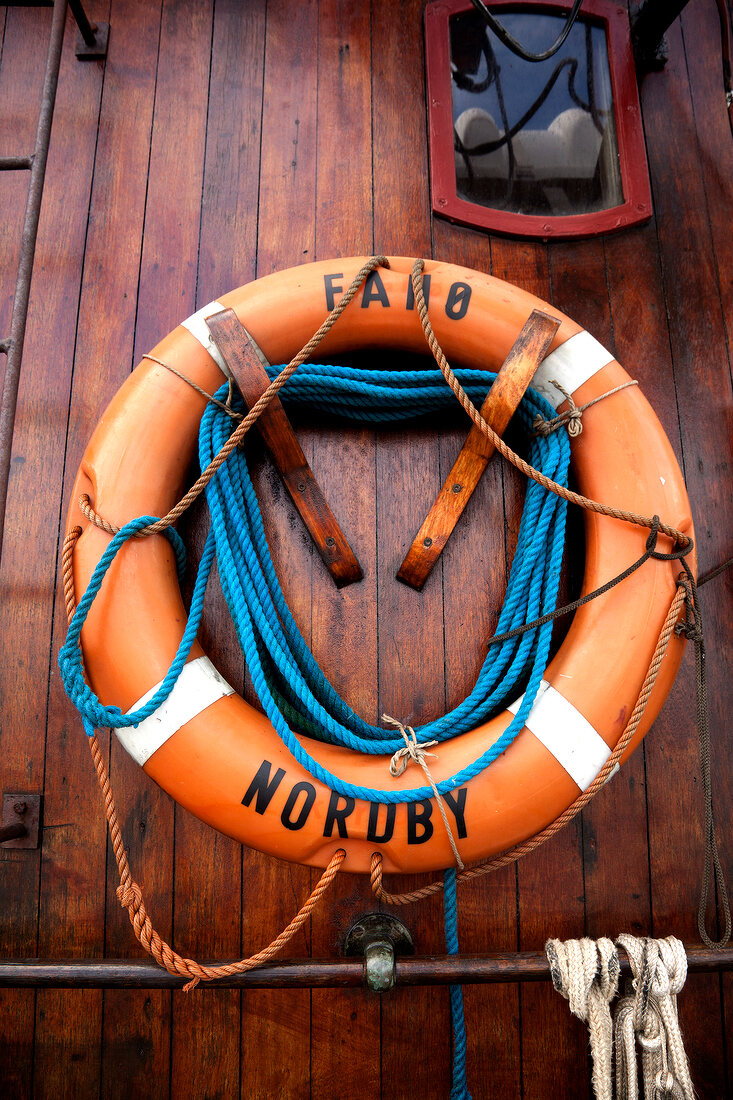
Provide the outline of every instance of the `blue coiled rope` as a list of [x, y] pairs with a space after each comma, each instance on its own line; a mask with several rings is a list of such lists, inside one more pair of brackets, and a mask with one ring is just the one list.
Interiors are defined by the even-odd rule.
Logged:
[[[124, 714], [115, 706], [103, 706], [85, 680], [80, 642], [82, 626], [112, 562], [124, 543], [156, 519], [145, 515], [125, 525], [107, 547], [74, 614], [58, 660], [66, 691], [80, 712], [89, 737], [97, 727], [134, 727], [156, 710], [173, 689], [193, 643], [200, 623], [206, 586], [216, 550], [220, 580], [258, 697], [274, 728], [296, 760], [317, 779], [339, 794], [382, 803], [400, 803], [432, 797], [429, 785], [399, 791], [367, 788], [340, 780], [311, 757], [293, 730], [360, 752], [389, 755], [404, 746], [394, 732], [364, 722], [335, 691], [313, 657], [290, 612], [275, 573], [256, 496], [243, 450], [235, 450], [206, 487], [211, 523], [198, 571], [185, 632], [169, 671], [152, 698], [138, 710]], [[387, 371], [304, 364], [288, 382], [280, 395], [286, 405], [329, 413], [361, 423], [384, 424], [397, 423], [452, 407], [455, 399], [439, 370]], [[444, 716], [415, 729], [418, 741], [445, 741], [483, 723], [526, 683], [522, 705], [500, 738], [472, 764], [437, 785], [442, 795], [476, 777], [514, 741], [531, 709], [546, 665], [552, 628], [550, 623], [491, 647], [473, 689], [462, 703]], [[555, 609], [564, 542], [566, 502], [529, 480], [514, 559], [496, 632], [502, 635]], [[544, 438], [530, 434], [534, 416], [551, 417], [555, 412], [540, 395], [529, 389], [517, 412], [529, 436], [529, 463], [558, 483], [566, 486], [571, 448], [564, 428]], [[203, 471], [231, 434], [231, 417], [212, 402], [205, 410], [199, 434], [199, 461]], [[461, 986], [452, 986], [451, 1001], [454, 1041], [453, 1098], [468, 1097], [465, 1065], [466, 1047]], [[445, 919], [447, 951], [458, 952], [455, 869], [445, 876]], [[488, 372], [458, 369], [455, 373], [473, 402], [479, 407], [495, 375]], [[180, 576], [185, 566], [185, 552], [179, 536], [171, 529], [166, 533], [174, 549]], [[214, 396], [224, 402], [229, 390], [225, 384]], [[243, 409], [237, 395], [233, 407]], [[272, 379], [281, 368], [271, 367]]]
[[[97, 566], [73, 618], [59, 661], [65, 688], [82, 715], [88, 733], [98, 727], [136, 726], [162, 703], [173, 688], [196, 635], [215, 545], [221, 582], [257, 694], [270, 721], [291, 753], [314, 777], [345, 796], [386, 803], [418, 801], [432, 796], [429, 785], [400, 791], [368, 788], [339, 780], [310, 756], [291, 727], [324, 741], [371, 754], [392, 754], [404, 744], [393, 731], [365, 723], [332, 688], [309, 650], [287, 606], [272, 563], [260, 510], [243, 450], [235, 450], [206, 488], [212, 524], [200, 565], [184, 637], [166, 678], [145, 707], [124, 716], [117, 707], [104, 707], [84, 679], [79, 637], [90, 606], [119, 548], [155, 518], [144, 516], [130, 522], [114, 537]], [[533, 704], [547, 661], [552, 626], [551, 622], [491, 647], [472, 691], [452, 712], [415, 729], [419, 741], [451, 739], [484, 722], [526, 683], [522, 705], [500, 738], [477, 760], [437, 785], [441, 795], [473, 779], [513, 742]], [[451, 407], [454, 399], [439, 370], [377, 371], [331, 366], [303, 365], [281, 393], [286, 404], [319, 410], [327, 409], [357, 421], [392, 422]], [[505, 633], [554, 610], [563, 549], [566, 502], [531, 480], [528, 484], [515, 555], [496, 632]], [[529, 463], [560, 484], [567, 484], [570, 445], [563, 429], [547, 437], [529, 436]], [[231, 418], [214, 403], [207, 405], [200, 427], [199, 458], [203, 470], [231, 434]], [[495, 375], [477, 370], [458, 370], [457, 376], [473, 401], [479, 405]], [[554, 412], [541, 396], [529, 390], [517, 412], [527, 430], [536, 415], [549, 416]], [[169, 533], [182, 569], [184, 550], [172, 529]], [[215, 396], [223, 400], [228, 392], [224, 385]]]
[[[400, 791], [369, 788], [342, 781], [317, 763], [303, 747], [291, 727], [324, 741], [364, 753], [391, 754], [404, 745], [394, 731], [365, 723], [333, 689], [310, 652], [288, 608], [273, 567], [259, 505], [242, 451], [234, 453], [207, 487], [220, 578], [256, 692], [270, 721], [293, 756], [316, 778], [340, 794], [370, 801], [399, 803], [432, 797], [429, 785]], [[311, 365], [301, 367], [281, 393], [287, 404], [329, 411], [363, 422], [393, 422], [451, 406], [454, 399], [439, 370], [389, 372]], [[548, 624], [490, 648], [473, 690], [461, 704], [446, 715], [415, 729], [419, 741], [450, 739], [477, 726], [517, 693], [520, 682], [527, 680], [524, 698], [517, 714], [497, 742], [469, 766], [437, 785], [441, 795], [469, 781], [500, 755], [517, 736], [534, 701], [546, 665], [552, 627]], [[564, 538], [566, 503], [533, 481], [528, 486], [516, 552], [496, 633], [505, 633], [555, 609]], [[570, 448], [565, 431], [544, 438], [530, 437], [529, 462], [555, 480], [566, 485]], [[205, 469], [232, 431], [228, 415], [212, 403], [203, 415], [199, 440], [199, 464]], [[480, 405], [493, 376], [481, 371], [456, 372], [473, 401]], [[528, 429], [536, 415], [551, 416], [554, 410], [537, 394], [530, 393], [520, 406], [519, 415]], [[216, 396], [225, 398], [224, 386]]]

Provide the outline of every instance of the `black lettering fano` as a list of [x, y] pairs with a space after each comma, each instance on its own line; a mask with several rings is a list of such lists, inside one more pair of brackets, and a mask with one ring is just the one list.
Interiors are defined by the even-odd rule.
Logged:
[[378, 300], [383, 307], [389, 308], [390, 304], [386, 289], [382, 281], [378, 271], [374, 270], [367, 277], [364, 288], [361, 306], [364, 309], [368, 308], [371, 302]]
[[379, 812], [382, 806], [380, 803], [370, 803], [370, 810], [368, 823], [367, 838], [370, 842], [379, 843], [388, 843], [391, 839], [394, 831], [394, 827], [396, 812], [396, 804], [385, 804], [386, 818], [383, 831], [378, 833]]
[[[310, 783], [302, 781], [295, 784], [289, 795], [281, 815], [281, 821], [284, 827], [293, 831], [301, 829], [307, 820], [316, 797], [315, 787]], [[296, 819], [292, 819], [292, 814], [300, 793], [305, 793], [305, 799]]]
[[424, 843], [431, 839], [433, 832], [433, 826], [430, 820], [432, 813], [432, 802], [428, 799], [420, 801], [407, 803], [407, 845]]
[[[406, 304], [406, 310], [414, 310], [415, 306], [414, 290], [411, 277], [408, 281]], [[431, 274], [423, 274], [423, 292], [426, 309], [429, 303]]]
[[448, 317], [455, 320], [462, 319], [466, 314], [469, 304], [472, 291], [470, 285], [464, 282], [456, 282], [451, 285], [445, 307], [445, 312]]
[[[345, 819], [353, 812], [355, 805], [355, 798], [348, 796], [343, 796], [332, 790], [331, 794], [323, 832], [323, 837], [332, 837], [334, 824], [338, 826], [339, 838], [349, 838]], [[338, 804], [341, 800], [345, 803], [341, 808]]]
[[255, 797], [255, 812], [261, 815], [265, 813], [273, 796], [285, 775], [285, 769], [278, 768], [274, 776], [270, 779], [272, 763], [264, 759], [242, 800], [243, 806], [249, 806]]
[[335, 303], [335, 293], [343, 293], [343, 286], [335, 286], [334, 281], [343, 278], [343, 273], [335, 273], [333, 274], [325, 274], [324, 279], [326, 298], [327, 309], [330, 311], [334, 309]]

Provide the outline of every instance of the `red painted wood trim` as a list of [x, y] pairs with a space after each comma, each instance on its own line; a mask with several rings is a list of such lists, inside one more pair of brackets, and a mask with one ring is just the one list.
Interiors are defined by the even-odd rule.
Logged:
[[[567, 216], [550, 217], [495, 210], [460, 198], [457, 193], [454, 163], [452, 101], [449, 47], [449, 21], [452, 16], [473, 10], [470, 0], [437, 0], [426, 7], [425, 20], [431, 191], [433, 211], [452, 221], [506, 235], [544, 239], [592, 237], [637, 225], [652, 217], [652, 201], [627, 8], [608, 4], [601, 0], [585, 0], [581, 10], [582, 18], [604, 25], [606, 35], [624, 203], [606, 210]], [[537, 11], [555, 13], [568, 12], [567, 0], [529, 0], [527, 7]], [[518, 0], [494, 0], [491, 10], [518, 9]]]

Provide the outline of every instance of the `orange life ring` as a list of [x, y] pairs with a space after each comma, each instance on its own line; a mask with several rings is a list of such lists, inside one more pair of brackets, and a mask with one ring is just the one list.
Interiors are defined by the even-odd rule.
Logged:
[[[381, 852], [386, 872], [436, 870], [454, 863], [447, 836], [432, 802], [388, 807], [357, 801], [352, 809], [294, 761], [266, 718], [231, 690], [196, 644], [177, 687], [160, 713], [117, 735], [150, 776], [178, 802], [217, 829], [261, 851], [302, 863], [324, 867], [338, 845], [347, 851], [344, 870], [367, 872], [372, 851]], [[619, 738], [635, 702], [675, 589], [677, 563], [652, 559], [620, 585], [577, 611], [564, 643], [546, 671], [545, 684], [523, 731], [503, 754], [450, 801], [459, 851], [465, 863], [506, 850], [554, 821], [598, 773]], [[168, 370], [145, 358], [111, 401], [86, 450], [74, 485], [73, 501], [87, 493], [96, 511], [119, 526], [142, 514], [164, 515], [178, 498], [194, 451], [204, 399]], [[432, 327], [448, 358], [468, 367], [498, 369], [531, 311], [539, 307], [562, 319], [555, 340], [533, 383], [556, 405], [559, 396], [547, 380], [558, 379], [580, 405], [628, 381], [628, 375], [606, 350], [574, 322], [522, 290], [484, 274], [445, 263], [426, 261]], [[102, 701], [130, 711], [164, 676], [180, 640], [185, 616], [169, 541], [154, 536], [125, 544], [91, 610], [82, 633], [84, 660], [92, 686]], [[309, 264], [264, 277], [227, 294], [177, 327], [152, 353], [212, 393], [223, 380], [204, 317], [231, 306], [272, 363], [287, 361], [304, 345], [365, 261], [361, 257]], [[637, 386], [601, 401], [585, 413], [583, 434], [572, 441], [572, 464], [581, 493], [623, 509], [659, 516], [684, 533], [692, 534], [690, 508], [680, 469], [662, 427]], [[410, 286], [411, 259], [394, 258], [351, 303], [319, 349], [327, 355], [381, 345], [422, 353], [425, 345]], [[627, 567], [643, 552], [646, 532], [611, 518], [585, 513], [586, 563], [583, 591], [591, 591]], [[313, 758], [346, 781], [372, 788], [415, 786], [411, 773], [391, 780], [384, 759], [301, 738]], [[442, 745], [430, 771], [438, 782], [468, 765], [497, 740], [512, 716], [507, 710], [476, 729]], [[110, 538], [84, 519], [72, 562], [76, 591], [83, 591]], [[656, 717], [680, 664], [684, 642], [673, 637], [630, 753]], [[74, 504], [68, 527], [81, 524]]]

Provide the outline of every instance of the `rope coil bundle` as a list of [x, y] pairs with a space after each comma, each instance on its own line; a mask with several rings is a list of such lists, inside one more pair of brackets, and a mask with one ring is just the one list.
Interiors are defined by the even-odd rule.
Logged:
[[[72, 621], [58, 660], [68, 695], [81, 713], [89, 736], [96, 727], [134, 727], [160, 707], [174, 687], [200, 625], [205, 590], [216, 548], [220, 579], [256, 692], [270, 721], [290, 752], [314, 776], [342, 795], [386, 803], [418, 801], [434, 794], [429, 784], [408, 790], [366, 788], [347, 783], [325, 770], [305, 751], [288, 723], [321, 740], [372, 754], [394, 754], [405, 746], [389, 729], [368, 725], [336, 694], [311, 654], [285, 601], [270, 554], [260, 510], [244, 452], [236, 448], [216, 472], [206, 489], [212, 524], [201, 559], [183, 639], [163, 683], [145, 705], [124, 715], [118, 706], [103, 706], [84, 677], [80, 638], [87, 615], [107, 573], [124, 543], [155, 522], [157, 517], [141, 516], [117, 532], [100, 560]], [[416, 729], [419, 741], [452, 739], [481, 722], [512, 696], [529, 670], [523, 702], [503, 736], [471, 766], [436, 785], [441, 795], [472, 778], [501, 754], [521, 730], [535, 698], [547, 662], [552, 626], [550, 621], [490, 649], [473, 690], [459, 706], [441, 718]], [[511, 631], [555, 610], [564, 542], [566, 502], [532, 480], [528, 486], [515, 555], [497, 630]], [[373, 386], [368, 371], [303, 366], [303, 387], [292, 386], [291, 400], [313, 408], [320, 394], [333, 409], [346, 390], [376, 419], [386, 382], [394, 375], [398, 380], [390, 401], [389, 419], [411, 419], [423, 412], [452, 407], [453, 399], [439, 371], [383, 372]], [[199, 457], [203, 472], [231, 436], [231, 419], [221, 406], [229, 391], [224, 384], [207, 407], [201, 422]], [[545, 437], [530, 436], [530, 461], [546, 476], [566, 485], [570, 452], [565, 432]], [[495, 376], [489, 372], [460, 371], [456, 374], [471, 396], [480, 400]], [[526, 429], [552, 409], [540, 395], [529, 392], [519, 411]], [[180, 574], [185, 566], [185, 551], [179, 536], [169, 527], [165, 533], [174, 548]], [[235, 397], [234, 411], [242, 411], [242, 402]]]
[[[569, 1002], [571, 1013], [588, 1024], [590, 1046], [593, 1065], [592, 1081], [595, 1100], [639, 1100], [636, 1054], [637, 1044], [641, 1055], [644, 1100], [694, 1100], [694, 1091], [680, 1029], [676, 998], [683, 988], [687, 973], [687, 960], [683, 944], [672, 935], [663, 939], [639, 938], [622, 933], [616, 941], [628, 954], [633, 977], [627, 984], [627, 992], [616, 1004], [612, 1021], [610, 1004], [616, 995], [620, 970], [618, 953], [611, 939], [549, 940], [545, 948], [555, 989]], [[615, 1045], [615, 1093], [613, 1071], [614, 1041]]]

